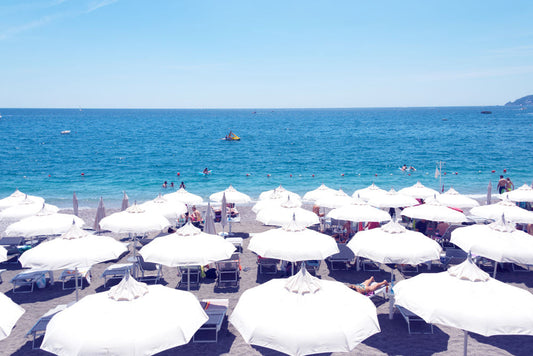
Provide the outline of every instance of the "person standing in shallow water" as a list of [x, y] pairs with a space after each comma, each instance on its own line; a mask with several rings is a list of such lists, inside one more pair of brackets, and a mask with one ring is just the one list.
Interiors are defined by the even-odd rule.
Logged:
[[505, 189], [506, 191], [510, 191], [514, 190], [514, 185], [508, 176], [506, 179], [506, 184]]

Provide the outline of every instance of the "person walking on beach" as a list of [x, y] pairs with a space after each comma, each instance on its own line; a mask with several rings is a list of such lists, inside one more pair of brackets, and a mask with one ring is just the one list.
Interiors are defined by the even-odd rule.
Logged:
[[501, 176], [500, 174], [500, 179], [499, 179], [497, 187], [499, 195], [506, 191], [507, 181], [502, 174]]

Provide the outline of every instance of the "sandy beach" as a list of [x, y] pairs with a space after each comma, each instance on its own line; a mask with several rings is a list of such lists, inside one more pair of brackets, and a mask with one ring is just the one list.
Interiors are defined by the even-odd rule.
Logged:
[[[381, 332], [365, 340], [352, 351], [349, 355], [457, 355], [463, 353], [463, 331], [453, 328], [436, 326], [434, 335], [408, 335], [407, 324], [396, 310], [393, 320], [389, 320], [389, 302], [376, 302]], [[1, 263], [0, 268], [8, 269], [2, 276], [3, 282], [0, 286], [0, 290], [26, 310], [25, 314], [21, 317], [9, 337], [0, 342], [0, 355], [44, 355], [49, 353], [39, 350], [32, 350], [31, 338], [24, 337], [34, 324], [44, 313], [60, 304], [66, 304], [75, 300], [75, 292], [71, 290], [62, 291], [61, 283], [56, 283], [43, 289], [37, 289], [32, 293], [13, 293], [10, 279], [22, 270], [18, 263]], [[222, 298], [229, 299], [229, 316], [235, 306], [242, 292], [272, 278], [282, 277], [281, 271], [275, 276], [258, 274], [255, 254], [247, 249], [251, 234], [273, 229], [254, 220], [255, 216], [250, 207], [239, 207], [241, 214], [241, 222], [233, 225], [233, 231], [244, 238], [244, 249], [240, 259], [242, 267], [239, 291], [223, 291], [215, 290], [215, 279], [204, 279], [199, 289], [191, 292], [200, 299], [209, 298]], [[217, 343], [190, 343], [161, 353], [161, 355], [282, 355], [276, 351], [247, 344], [233, 326], [225, 320]], [[533, 348], [533, 338], [528, 336], [501, 336], [485, 337], [469, 333], [468, 342], [468, 355], [531, 355]], [[347, 271], [330, 271], [326, 263], [322, 263], [318, 274], [320, 278], [347, 283], [359, 283], [373, 274], [377, 280], [390, 279], [390, 268], [382, 265], [382, 271], [373, 273], [358, 271], [354, 268]], [[80, 290], [80, 299], [87, 295], [106, 291], [119, 281], [111, 281], [105, 289], [101, 275], [105, 268], [118, 261], [112, 261], [92, 266], [92, 283]], [[497, 279], [517, 287], [533, 292], [533, 273], [522, 273], [506, 271], [498, 271]], [[163, 267], [164, 277], [161, 283], [170, 288], [176, 288], [179, 279], [174, 268]], [[80, 215], [88, 226], [93, 226], [95, 209], [85, 209], [80, 211]], [[443, 271], [435, 262], [430, 272], [435, 273]], [[402, 279], [413, 275], [405, 276], [395, 270], [396, 279]], [[117, 262], [125, 262], [131, 255], [131, 251]], [[7, 224], [3, 223], [0, 227], [1, 232], [5, 230]], [[58, 277], [61, 271], [54, 271], [54, 277]], [[217, 231], [221, 231], [220, 225], [216, 223]], [[347, 353], [333, 353], [329, 355], [342, 355]], [[422, 268], [420, 272], [427, 272], [426, 268]], [[125, 236], [113, 235], [119, 239]], [[107, 216], [113, 212], [108, 209]], [[72, 211], [62, 210], [67, 213]]]

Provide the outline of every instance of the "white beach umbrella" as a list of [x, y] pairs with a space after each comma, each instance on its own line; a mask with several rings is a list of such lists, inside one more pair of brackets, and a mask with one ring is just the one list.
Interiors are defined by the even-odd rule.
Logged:
[[316, 189], [308, 192], [303, 196], [303, 200], [309, 201], [313, 201], [313, 202], [323, 197], [327, 196], [331, 194], [335, 194], [336, 190], [333, 189], [328, 187], [324, 184], [322, 184]]
[[296, 224], [304, 226], [309, 226], [320, 223], [319, 222], [318, 216], [312, 212], [299, 207], [297, 203], [289, 200], [277, 207], [266, 208], [259, 211], [256, 216], [256, 220], [261, 222], [266, 225], [282, 226], [287, 224], [295, 218]]
[[214, 216], [213, 211], [211, 207], [210, 202], [208, 202], [205, 218], [204, 231], [207, 234], [212, 234], [216, 235], [216, 231], [214, 221]]
[[373, 183], [371, 185], [366, 188], [360, 189], [355, 191], [352, 196], [354, 198], [359, 198], [365, 201], [368, 201], [376, 196], [378, 196], [387, 193], [387, 191], [378, 187], [378, 186]]
[[290, 196], [291, 200], [299, 200], [302, 198], [297, 194], [289, 191], [280, 185], [280, 186], [272, 190], [270, 190], [263, 192], [259, 195], [259, 199], [260, 201], [265, 200], [281, 200], [283, 201], [287, 199], [287, 196]]
[[239, 332], [247, 343], [270, 348], [291, 355], [303, 355], [334, 352], [349, 352], [365, 339], [380, 331], [375, 305], [366, 297], [350, 289], [340, 282], [319, 279], [312, 276], [302, 268], [300, 272], [287, 279], [273, 279], [263, 284], [245, 291], [241, 296], [229, 320]]
[[442, 194], [436, 196], [436, 200], [443, 205], [456, 208], [463, 209], [472, 208], [480, 205], [476, 200], [461, 194], [457, 192], [454, 188], [450, 188], [449, 190]]
[[392, 221], [387, 224], [379, 228], [358, 232], [346, 245], [353, 251], [356, 256], [367, 258], [380, 263], [387, 263], [415, 265], [426, 262], [439, 259], [442, 251], [441, 246], [433, 240], [418, 232], [408, 230], [396, 222]]
[[43, 210], [43, 206], [48, 211], [55, 212], [59, 212], [59, 207], [52, 205], [43, 203], [41, 199], [36, 199], [28, 197], [15, 205], [6, 208], [0, 211], [0, 220], [18, 220], [35, 215], [36, 214]]
[[53, 316], [47, 326], [41, 349], [59, 355], [151, 355], [189, 342], [193, 335], [208, 319], [197, 298], [193, 294], [159, 285], [148, 286], [135, 280], [128, 275], [108, 292], [97, 293], [84, 297], [78, 302]]
[[[23, 267], [41, 270], [57, 270], [68, 269], [89, 268], [93, 265], [102, 262], [115, 259], [127, 251], [126, 246], [111, 237], [93, 235], [71, 223], [71, 227], [62, 235], [52, 240], [44, 242], [31, 249], [26, 251], [20, 256], [19, 261]], [[76, 279], [76, 300], [78, 293]]]
[[526, 184], [525, 184], [520, 187], [512, 191], [502, 194], [503, 198], [513, 202], [533, 202], [533, 188], [532, 188]]
[[169, 200], [163, 197], [159, 193], [159, 196], [152, 200], [139, 205], [139, 208], [143, 209], [148, 212], [152, 212], [156, 214], [161, 215], [168, 219], [177, 219], [181, 215], [187, 212], [187, 208], [185, 204], [181, 202]]
[[7, 260], [7, 249], [2, 246], [0, 246], [0, 262], [3, 262]]
[[280, 228], [266, 231], [255, 235], [251, 238], [248, 249], [263, 257], [283, 260], [293, 262], [311, 260], [322, 260], [330, 256], [339, 252], [337, 244], [332, 237], [304, 227], [299, 225], [293, 220], [286, 225]]
[[129, 206], [129, 198], [126, 193], [127, 192], [123, 191], [123, 197], [121, 205], [121, 211], [122, 211], [126, 210]]
[[103, 198], [101, 197], [97, 208], [93, 229], [98, 232], [101, 232], [102, 228], [100, 224], [101, 220], [106, 216], [105, 208], [103, 200]]
[[39, 203], [42, 207], [43, 202], [44, 204], [44, 199], [40, 197], [28, 195], [19, 191], [17, 188], [14, 193], [7, 197], [2, 199], [0, 199], [0, 210], [16, 205], [22, 202], [27, 199], [29, 199], [33, 202]]
[[384, 194], [378, 195], [375, 196], [368, 201], [369, 205], [379, 208], [398, 208], [412, 206], [419, 204], [419, 202], [414, 198], [406, 195], [400, 194], [393, 189]]
[[348, 195], [341, 189], [340, 189], [333, 194], [325, 195], [315, 201], [315, 205], [317, 205], [320, 207], [330, 208], [332, 209], [341, 207], [352, 203], [353, 198]]
[[[252, 211], [257, 214], [260, 210], [267, 208], [279, 207], [284, 203], [286, 202], [289, 197], [290, 196], [285, 196], [284, 199], [272, 199], [260, 200], [252, 207]], [[301, 207], [302, 203], [301, 200], [293, 200], [291, 197], [291, 202], [297, 207]]]
[[498, 220], [503, 214], [507, 220], [517, 223], [529, 224], [533, 223], [533, 212], [531, 212], [519, 207], [515, 203], [505, 200], [499, 202], [494, 204], [481, 206], [472, 208], [470, 212], [472, 215], [481, 217], [487, 219]]
[[174, 201], [182, 202], [183, 203], [189, 205], [201, 204], [203, 201], [202, 197], [196, 195], [189, 192], [184, 188], [180, 188], [175, 192], [164, 195], [163, 197], [169, 200]]
[[386, 212], [380, 209], [374, 207], [357, 198], [352, 198], [352, 202], [350, 204], [331, 210], [327, 215], [327, 217], [339, 220], [343, 220], [355, 222], [383, 222], [390, 221], [391, 219], [390, 215]]
[[79, 209], [78, 201], [75, 191], [73, 194], [73, 214], [77, 216], [79, 216], [79, 214], [78, 207]]
[[84, 226], [85, 222], [80, 218], [71, 214], [62, 214], [51, 211], [44, 207], [40, 212], [35, 215], [23, 219], [8, 226], [5, 232], [6, 236], [18, 236], [27, 237], [51, 235], [58, 235], [64, 233], [69, 230], [73, 223], [80, 227]]
[[220, 192], [210, 195], [210, 200], [216, 202], [221, 202], [223, 195], [225, 195], [227, 203], [242, 204], [251, 202], [251, 198], [247, 195], [238, 191], [231, 185], [225, 190]]
[[[476, 255], [485, 257], [497, 262], [506, 262], [530, 265], [533, 265], [533, 237], [523, 231], [516, 230], [513, 225], [506, 222], [504, 217], [502, 217], [495, 222], [488, 225], [474, 225], [455, 229], [451, 234], [451, 238], [450, 242], [458, 246], [465, 251]], [[497, 264], [495, 264], [493, 278], [495, 278]]]
[[467, 349], [467, 332], [472, 332], [486, 336], [499, 335], [533, 335], [533, 295], [529, 291], [506, 284], [489, 277], [487, 273], [481, 271], [468, 257], [466, 261], [441, 273], [423, 273], [411, 278], [399, 282], [393, 287], [396, 303], [421, 317], [428, 323], [443, 325], [463, 329], [465, 333], [464, 341], [465, 345], [464, 350], [465, 356]]
[[147, 211], [135, 204], [124, 211], [115, 213], [102, 219], [100, 225], [102, 229], [111, 231], [117, 233], [141, 234], [149, 232], [160, 231], [170, 226], [170, 223], [163, 215]]
[[169, 235], [158, 237], [143, 247], [139, 252], [145, 261], [162, 264], [169, 267], [200, 265], [206, 265], [218, 261], [230, 258], [235, 251], [235, 246], [230, 242], [218, 235], [208, 234], [203, 232], [189, 222], [174, 233]]
[[0, 293], [0, 341], [8, 337], [19, 318], [24, 314], [25, 310], [13, 301], [3, 293]]
[[426, 187], [418, 181], [417, 183], [412, 186], [404, 188], [398, 191], [398, 193], [405, 195], [410, 196], [417, 199], [426, 199], [426, 198], [435, 196], [439, 194], [439, 192], [433, 189]]
[[467, 217], [463, 213], [441, 204], [434, 199], [428, 199], [425, 204], [423, 204], [406, 208], [401, 212], [401, 215], [414, 219], [420, 219], [439, 222], [460, 223], [468, 221]]
[[[234, 245], [219, 235], [208, 234], [203, 232], [189, 222], [174, 233], [169, 235], [159, 237], [146, 245], [139, 252], [145, 261], [162, 264], [169, 267], [185, 266], [189, 267], [198, 265], [203, 266], [218, 261], [230, 258], [236, 249]], [[190, 282], [187, 287], [190, 288]]]

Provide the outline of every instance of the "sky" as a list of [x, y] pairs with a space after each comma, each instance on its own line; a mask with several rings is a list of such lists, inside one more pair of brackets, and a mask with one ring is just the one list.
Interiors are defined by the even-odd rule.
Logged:
[[533, 1], [453, 0], [444, 1], [282, 0], [257, 1], [245, 0], [1, 0], [0, 5], [0, 108], [279, 108], [477, 106], [500, 105], [533, 93]]

